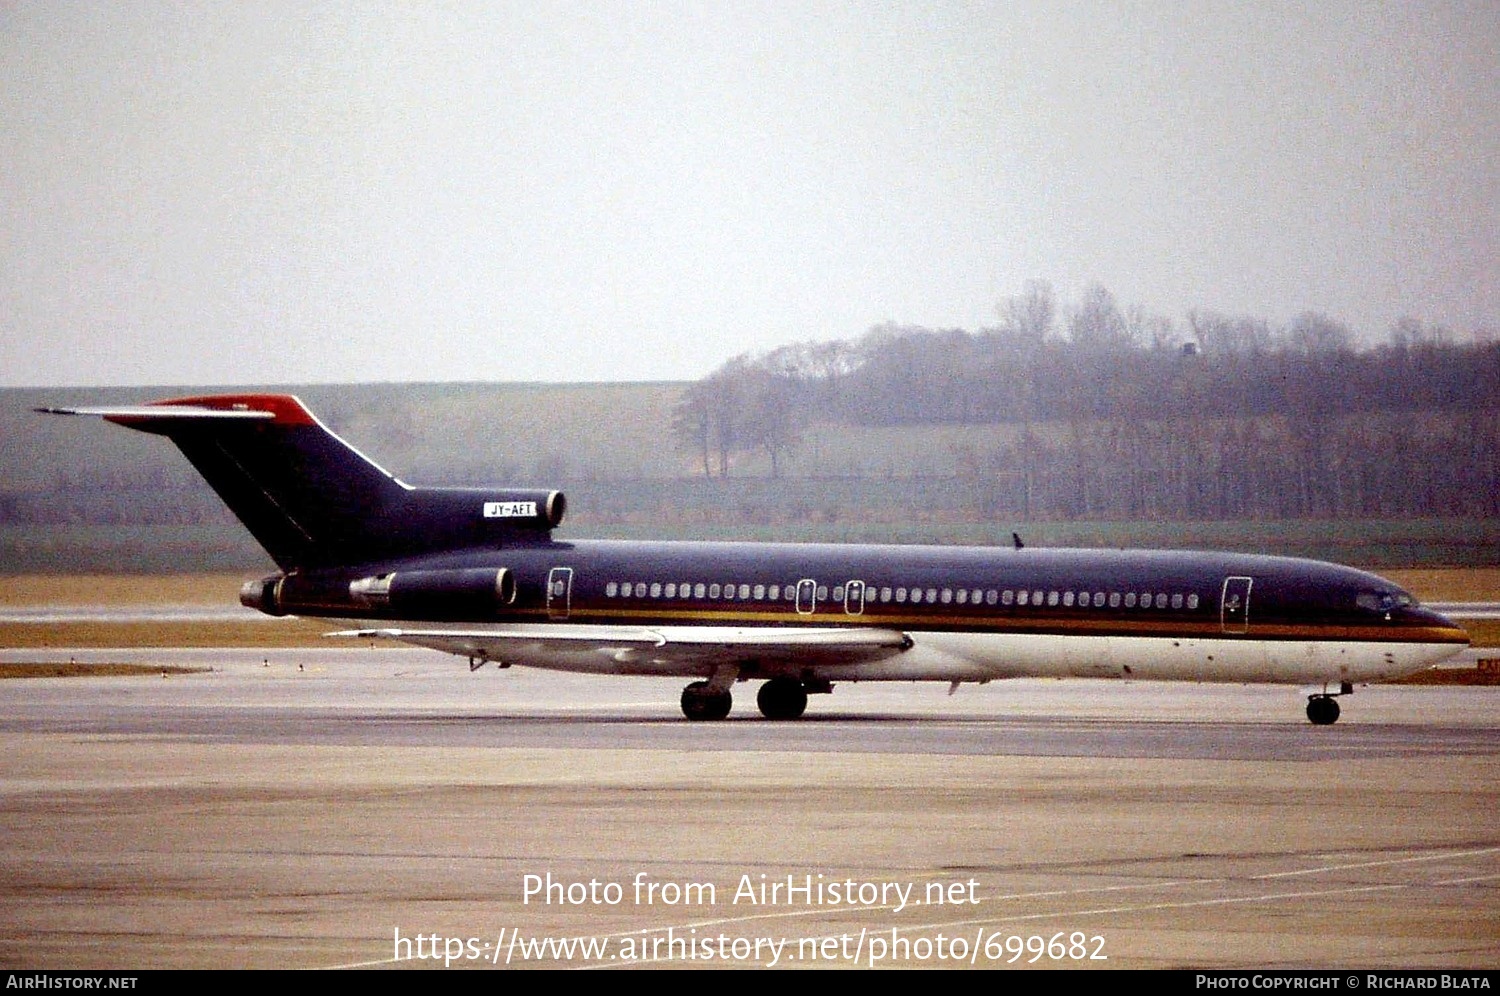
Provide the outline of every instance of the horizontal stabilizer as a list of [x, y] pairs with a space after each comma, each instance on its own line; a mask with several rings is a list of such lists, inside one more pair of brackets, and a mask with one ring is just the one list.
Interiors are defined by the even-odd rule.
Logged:
[[273, 420], [276, 416], [274, 412], [255, 409], [222, 409], [188, 405], [129, 405], [125, 406], [37, 407], [34, 411], [49, 414], [95, 416], [110, 419], [170, 419]]

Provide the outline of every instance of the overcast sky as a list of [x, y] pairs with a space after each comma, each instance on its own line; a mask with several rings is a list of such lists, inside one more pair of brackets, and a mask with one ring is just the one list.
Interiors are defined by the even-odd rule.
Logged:
[[880, 321], [978, 329], [1029, 279], [1050, 279], [1064, 303], [1097, 280], [1119, 297], [1177, 318], [1195, 306], [1283, 321], [1305, 309], [1324, 311], [1377, 338], [1403, 313], [1466, 332], [1500, 320], [1500, 3], [1459, 3], [822, 3], [174, 4], [147, 2], [6, 4], [0, 11], [0, 385], [185, 384], [398, 380], [624, 380], [697, 378], [732, 355], [799, 340], [855, 337]]

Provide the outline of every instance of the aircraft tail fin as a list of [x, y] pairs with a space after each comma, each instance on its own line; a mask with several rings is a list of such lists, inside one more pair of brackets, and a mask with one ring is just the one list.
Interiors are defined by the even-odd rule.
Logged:
[[559, 492], [413, 488], [391, 475], [323, 425], [298, 398], [288, 395], [243, 394], [179, 398], [143, 405], [37, 409], [48, 413], [99, 416], [123, 426], [169, 437], [283, 570], [370, 562], [514, 537], [516, 527], [552, 529], [560, 520], [566, 503]]

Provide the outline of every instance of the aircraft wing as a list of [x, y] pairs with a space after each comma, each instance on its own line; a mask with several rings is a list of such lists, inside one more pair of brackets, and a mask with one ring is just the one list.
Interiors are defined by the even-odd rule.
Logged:
[[913, 643], [905, 633], [889, 629], [731, 627], [671, 627], [651, 628], [553, 625], [519, 625], [478, 629], [442, 628], [436, 629], [376, 628], [339, 631], [328, 636], [391, 639], [469, 657], [526, 664], [531, 659], [594, 653], [606, 655], [621, 664], [672, 666], [714, 665], [753, 660], [762, 664], [856, 664], [885, 659], [907, 650]]

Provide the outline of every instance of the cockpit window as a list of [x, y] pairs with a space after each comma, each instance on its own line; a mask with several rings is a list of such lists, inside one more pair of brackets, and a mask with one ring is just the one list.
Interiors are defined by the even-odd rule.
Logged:
[[1356, 604], [1359, 608], [1374, 612], [1386, 613], [1398, 608], [1408, 608], [1416, 605], [1415, 599], [1404, 591], [1394, 590], [1395, 591], [1361, 592], [1356, 596]]

